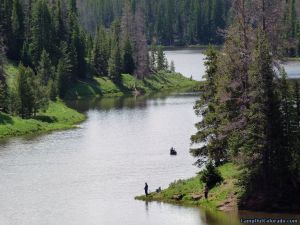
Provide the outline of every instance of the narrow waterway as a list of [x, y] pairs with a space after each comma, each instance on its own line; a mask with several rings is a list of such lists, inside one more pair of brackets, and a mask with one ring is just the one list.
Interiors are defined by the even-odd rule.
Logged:
[[[205, 60], [205, 54], [204, 56], [205, 48], [185, 48], [183, 49], [174, 49], [165, 51], [166, 56], [169, 62], [173, 61], [177, 72], [181, 73], [187, 77], [191, 77], [196, 80], [203, 80], [203, 76], [205, 73], [205, 68], [204, 64]], [[283, 65], [290, 78], [300, 78], [300, 61], [291, 61], [289, 62], [285, 62]]]
[[[58, 225], [65, 224], [110, 225], [171, 224], [207, 224], [201, 220], [199, 209], [185, 208], [164, 204], [151, 203], [147, 204], [134, 200], [134, 196], [143, 193], [144, 182], [148, 181], [151, 191], [160, 186], [165, 187], [176, 179], [193, 176], [198, 171], [192, 164], [194, 159], [189, 155], [189, 137], [194, 131], [193, 125], [195, 121], [193, 106], [197, 96], [187, 93], [168, 96], [161, 96], [149, 98], [112, 98], [90, 101], [74, 102], [69, 104], [86, 113], [88, 118], [78, 129], [65, 131], [35, 137], [13, 138], [0, 143], [0, 224], [9, 225]], [[180, 154], [176, 157], [170, 157], [169, 150], [170, 146], [175, 146]]]

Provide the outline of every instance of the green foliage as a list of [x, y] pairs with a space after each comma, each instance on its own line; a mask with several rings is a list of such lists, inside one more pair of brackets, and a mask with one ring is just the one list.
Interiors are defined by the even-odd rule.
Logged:
[[126, 34], [126, 38], [124, 43], [123, 52], [123, 73], [128, 74], [133, 74], [135, 69], [135, 65], [133, 57], [133, 52], [132, 45], [128, 36]]
[[157, 49], [157, 54], [156, 52], [157, 57], [156, 61], [157, 60], [156, 64], [157, 66], [156, 70], [158, 71], [163, 70], [167, 70], [168, 68], [168, 63], [165, 55], [161, 46], [160, 45]]
[[112, 51], [108, 64], [108, 74], [110, 78], [111, 79], [115, 82], [119, 84], [121, 84], [121, 76], [122, 66], [120, 49], [118, 44], [115, 44], [114, 49], [113, 47]]
[[172, 59], [170, 66], [170, 70], [171, 72], [175, 72], [176, 68], [175, 70], [175, 65], [173, 60]]
[[58, 63], [56, 73], [58, 93], [61, 98], [65, 96], [65, 93], [68, 89], [72, 80], [72, 67], [70, 54], [67, 43], [66, 42], [62, 42], [60, 46], [61, 52], [61, 56]]
[[40, 59], [40, 56], [44, 50], [49, 53], [54, 51], [53, 50], [53, 27], [52, 20], [47, 2], [44, 0], [37, 0], [33, 5], [32, 13], [31, 28], [32, 35], [31, 36], [31, 41], [29, 45], [29, 50], [33, 65], [37, 66]]
[[103, 27], [99, 27], [97, 30], [94, 40], [92, 61], [94, 69], [96, 75], [105, 76], [107, 75], [108, 71], [108, 61], [110, 52], [107, 35]]
[[[236, 196], [240, 191], [237, 186], [234, 185], [240, 173], [238, 170], [238, 168], [231, 163], [227, 163], [217, 168], [218, 173], [224, 178], [224, 182], [216, 186], [209, 191], [209, 200], [204, 199], [204, 194], [205, 184], [200, 179], [202, 172], [197, 176], [190, 179], [184, 180], [179, 180], [174, 182], [170, 184], [168, 188], [164, 190], [160, 193], [150, 193], [149, 197], [141, 196], [135, 198], [139, 200], [150, 201], [158, 201], [178, 204], [183, 205], [190, 205], [208, 207], [214, 209], [218, 209], [218, 207], [224, 205], [225, 202], [229, 202], [235, 205], [236, 203], [236, 198], [231, 196]], [[173, 199], [175, 195], [183, 195], [184, 197], [179, 201]], [[193, 199], [193, 196], [203, 196], [198, 200]]]
[[5, 81], [6, 80], [0, 79], [0, 112], [7, 112], [8, 110], [8, 104], [9, 106], [8, 97], [8, 90], [7, 85]]
[[40, 60], [37, 67], [37, 75], [42, 82], [42, 83], [45, 87], [47, 85], [49, 80], [54, 78], [54, 68], [53, 68], [49, 54], [44, 50], [43, 50], [41, 55]]
[[0, 112], [6, 112], [8, 109], [8, 88], [5, 73], [4, 69], [4, 65], [5, 59], [3, 46], [1, 38], [0, 39]]
[[78, 81], [66, 94], [65, 98], [70, 99], [84, 98], [88, 97], [101, 96], [118, 96], [123, 95], [130, 94], [134, 91], [138, 91], [142, 93], [147, 93], [166, 89], [187, 88], [192, 88], [198, 86], [199, 84], [198, 82], [191, 80], [179, 74], [175, 73], [168, 73], [162, 71], [144, 80], [140, 80], [128, 74], [122, 74], [122, 86], [116, 84], [110, 79], [106, 77], [95, 78], [91, 80]]
[[24, 118], [28, 118], [36, 114], [39, 110], [47, 108], [49, 99], [48, 91], [46, 86], [44, 86], [40, 78], [34, 74], [31, 68], [26, 68], [21, 64], [19, 67], [19, 72], [17, 80], [17, 87], [18, 95], [20, 99], [20, 105], [19, 114]]
[[222, 140], [218, 137], [222, 134], [220, 132], [221, 120], [219, 112], [219, 100], [217, 96], [217, 73], [218, 67], [217, 63], [218, 59], [218, 55], [216, 51], [210, 46], [205, 54], [207, 55], [205, 64], [206, 68], [205, 81], [203, 91], [200, 98], [196, 103], [194, 108], [197, 115], [203, 119], [196, 124], [197, 133], [191, 137], [192, 144], [201, 144], [201, 147], [191, 149], [192, 155], [198, 158], [196, 163], [200, 168], [208, 156], [210, 160], [214, 160], [216, 163], [218, 165], [227, 159], [226, 146], [226, 140]]
[[20, 0], [13, 0], [13, 6], [11, 20], [12, 37], [10, 49], [9, 55], [10, 53], [11, 58], [16, 60], [20, 59], [21, 50], [23, 46], [23, 44], [25, 37], [24, 17], [24, 15], [22, 7]]
[[200, 181], [206, 184], [209, 189], [211, 189], [223, 181], [223, 178], [220, 173], [216, 168], [211, 161], [206, 165], [206, 166], [205, 170], [203, 170], [200, 177]]
[[30, 119], [25, 120], [18, 117], [5, 114], [0, 112], [0, 138], [3, 138], [28, 134], [49, 132], [55, 130], [74, 128], [74, 124], [78, 123], [84, 120], [85, 116], [65, 106], [62, 102], [58, 101], [59, 102], [50, 102], [49, 107], [45, 112], [41, 112], [37, 113], [35, 117]]
[[[218, 29], [224, 29], [225, 27], [229, 12], [230, 6], [230, 2], [225, 0], [205, 0], [201, 1], [197, 0], [188, 0], [184, 1], [176, 0], [161, 0], [157, 1], [141, 1], [145, 12], [146, 31], [148, 43], [167, 45], [204, 44], [213, 43], [221, 43], [223, 39], [217, 32]], [[98, 24], [101, 24], [107, 27], [116, 19], [117, 19], [124, 15], [124, 10], [122, 13], [122, 7], [128, 0], [88, 0], [81, 3], [81, 7], [79, 7], [82, 22], [87, 30], [94, 32]], [[131, 4], [132, 11], [135, 12], [138, 8], [137, 1], [129, 1]]]

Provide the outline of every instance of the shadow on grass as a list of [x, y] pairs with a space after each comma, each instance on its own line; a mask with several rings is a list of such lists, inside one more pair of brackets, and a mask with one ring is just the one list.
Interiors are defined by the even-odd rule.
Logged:
[[92, 79], [80, 80], [79, 82], [84, 84], [88, 86], [94, 90], [92, 91], [98, 94], [103, 95], [103, 91], [102, 90], [100, 85], [99, 87], [99, 83], [95, 79], [91, 78]]
[[38, 116], [34, 116], [33, 119], [43, 122], [50, 123], [54, 123], [58, 121], [56, 117], [49, 116], [43, 115], [36, 115]]
[[14, 123], [11, 117], [5, 114], [0, 113], [0, 125], [13, 124]]

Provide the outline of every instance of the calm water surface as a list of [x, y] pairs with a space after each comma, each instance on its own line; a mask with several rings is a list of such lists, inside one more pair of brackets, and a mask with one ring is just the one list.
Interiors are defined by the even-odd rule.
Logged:
[[[15, 138], [0, 142], [0, 224], [7, 225], [224, 225], [232, 225], [239, 224], [239, 216], [249, 218], [251, 214], [245, 212], [240, 215], [215, 212], [154, 202], [148, 203], [134, 200], [134, 196], [143, 194], [143, 185], [147, 180], [151, 191], [160, 186], [164, 188], [175, 179], [193, 177], [198, 170], [192, 164], [194, 160], [189, 154], [189, 137], [195, 131], [193, 125], [197, 120], [192, 109], [198, 95], [189, 93], [178, 93], [166, 96], [162, 95], [152, 97], [126, 98], [108, 98], [97, 100], [71, 102], [70, 105], [87, 114], [88, 119], [77, 129], [33, 137]], [[180, 154], [176, 157], [169, 157], [169, 146], [175, 146]]]
[[[205, 51], [205, 49], [197, 49], [193, 48], [189, 49], [187, 48], [185, 49], [178, 49], [165, 51], [166, 56], [169, 62], [174, 61], [175, 65], [176, 71], [181, 73], [187, 77], [191, 77], [191, 76], [196, 80], [202, 80], [202, 78], [205, 73], [205, 65], [204, 67], [205, 55], [203, 54]], [[300, 62], [298, 61], [291, 61], [293, 62], [288, 62], [284, 64], [284, 66], [290, 78], [300, 78]]]
[[[144, 181], [148, 182], [151, 191], [160, 186], [167, 187], [169, 183], [179, 178], [186, 178], [195, 175], [198, 169], [192, 166], [194, 160], [188, 153], [190, 136], [194, 131], [193, 125], [196, 120], [192, 109], [197, 95], [187, 93], [173, 95], [166, 97], [162, 96], [149, 98], [114, 98], [91, 101], [73, 102], [73, 106], [87, 114], [88, 118], [78, 129], [53, 133], [35, 137], [15, 138], [0, 142], [0, 224], [7, 225], [110, 225], [180, 225], [185, 224], [194, 225], [209, 224], [211, 214], [195, 209], [156, 203], [147, 203], [134, 200], [134, 196], [143, 194]], [[175, 146], [179, 153], [178, 157], [169, 157], [169, 150], [170, 146]]]

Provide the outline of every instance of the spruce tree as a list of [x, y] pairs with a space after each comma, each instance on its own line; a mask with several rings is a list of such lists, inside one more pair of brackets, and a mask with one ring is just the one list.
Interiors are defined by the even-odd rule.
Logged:
[[157, 63], [158, 47], [155, 45], [151, 45], [150, 52], [149, 63], [150, 71], [153, 73], [157, 71]]
[[12, 37], [10, 51], [10, 55], [11, 59], [18, 60], [20, 59], [21, 49], [22, 51], [23, 44], [25, 37], [24, 17], [24, 15], [22, 7], [20, 0], [13, 0], [13, 6], [11, 20]]
[[18, 77], [17, 79], [18, 95], [20, 98], [20, 104], [21, 102], [19, 114], [23, 117], [21, 118], [26, 118], [30, 117], [33, 113], [34, 109], [34, 103], [35, 99], [34, 92], [32, 85], [31, 85], [34, 78], [34, 73], [30, 68], [26, 68], [20, 64], [19, 69]]
[[11, 22], [13, 5], [13, 1], [11, 0], [0, 0], [0, 28], [1, 36], [3, 43], [6, 47], [7, 48], [6, 51], [8, 56], [10, 56], [9, 51], [10, 53], [10, 48], [12, 44], [12, 35]]
[[54, 10], [54, 15], [53, 22], [54, 26], [56, 43], [58, 46], [59, 48], [60, 41], [65, 41], [67, 38], [67, 29], [66, 27], [65, 20], [62, 9], [61, 0], [57, 0], [56, 3]]
[[86, 49], [85, 42], [85, 35], [81, 28], [78, 16], [77, 9], [76, 0], [69, 0], [68, 11], [68, 21], [70, 37], [69, 38], [70, 48], [72, 52], [73, 61], [73, 65], [76, 66], [75, 70], [73, 71], [75, 76], [78, 78], [86, 78], [86, 63], [85, 58], [86, 54], [85, 47]]
[[72, 79], [72, 67], [70, 54], [67, 43], [66, 42], [62, 42], [60, 46], [61, 52], [61, 56], [58, 63], [57, 68], [57, 72], [56, 70], [57, 75], [58, 85], [58, 92], [60, 97], [62, 98], [66, 95], [65, 94], [70, 86]]
[[38, 63], [43, 50], [47, 51], [50, 55], [50, 59], [53, 56], [51, 55], [53, 48], [52, 43], [53, 45], [53, 40], [52, 36], [53, 32], [52, 21], [47, 2], [44, 0], [38, 0], [33, 4], [32, 17], [32, 26], [31, 31], [32, 29], [31, 41], [29, 47], [30, 55], [34, 66], [37, 66]]
[[124, 73], [133, 75], [135, 67], [133, 56], [133, 52], [132, 45], [128, 36], [127, 37], [125, 40], [124, 46], [123, 49], [123, 71]]
[[112, 50], [110, 58], [108, 64], [108, 74], [111, 79], [115, 82], [119, 84], [121, 83], [121, 74], [122, 68], [121, 55], [120, 51], [119, 44], [115, 44], [115, 45]]
[[170, 70], [171, 72], [175, 72], [176, 68], [175, 70], [175, 65], [173, 60], [172, 59], [170, 66]]
[[43, 85], [46, 86], [48, 85], [49, 80], [54, 78], [54, 71], [49, 54], [44, 50], [43, 50], [41, 55], [40, 60], [37, 67], [37, 77], [38, 75]]
[[49, 91], [47, 87], [43, 85], [41, 80], [38, 75], [37, 77], [34, 72], [31, 68], [27, 67], [27, 68], [22, 65], [19, 65], [19, 71], [17, 79], [17, 85], [18, 95], [20, 99], [20, 105], [19, 114], [24, 118], [29, 118], [37, 114], [40, 110], [44, 110], [48, 107], [49, 101]]
[[94, 40], [92, 62], [95, 73], [100, 76], [107, 76], [108, 72], [108, 63], [110, 51], [109, 46], [109, 41], [106, 33], [103, 27], [99, 27], [97, 30]]
[[160, 45], [157, 49], [157, 70], [159, 71], [161, 70], [165, 70], [169, 68], [166, 65], [166, 57], [162, 47]]
[[299, 127], [300, 125], [300, 88], [299, 83], [300, 82], [296, 81], [294, 83], [293, 94], [294, 92], [294, 101], [296, 106], [297, 116], [297, 122]]
[[218, 165], [227, 158], [226, 148], [226, 144], [224, 141], [220, 141], [219, 136], [221, 135], [219, 129], [221, 124], [218, 112], [217, 84], [218, 81], [217, 74], [218, 65], [217, 64], [218, 56], [216, 51], [210, 46], [206, 53], [207, 57], [205, 62], [206, 68], [205, 80], [203, 94], [201, 94], [200, 100], [196, 102], [195, 111], [198, 116], [202, 118], [202, 120], [196, 124], [197, 133], [191, 137], [192, 144], [204, 143], [201, 147], [192, 149], [191, 150], [192, 155], [198, 158], [196, 163], [200, 168], [206, 160], [212, 160]]
[[0, 36], [0, 112], [7, 112], [8, 110], [8, 87], [6, 81], [6, 77], [4, 71], [5, 54], [4, 51], [3, 43]]

